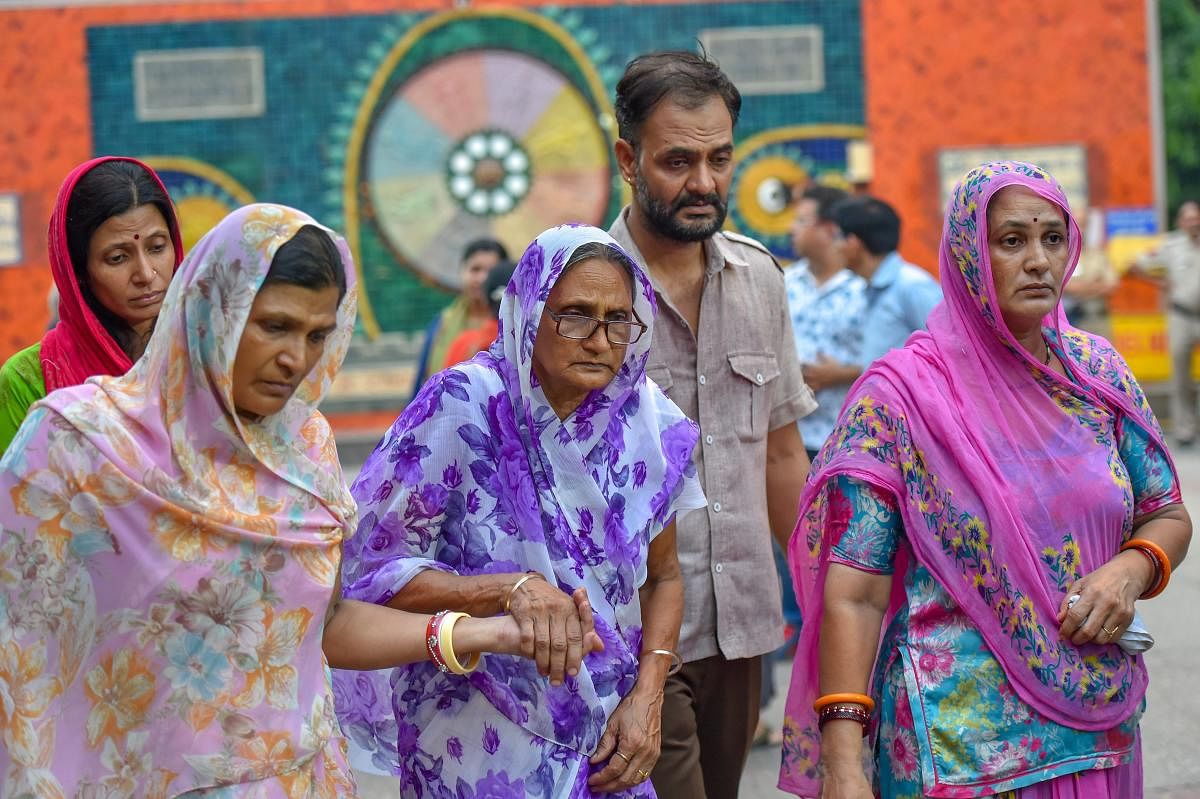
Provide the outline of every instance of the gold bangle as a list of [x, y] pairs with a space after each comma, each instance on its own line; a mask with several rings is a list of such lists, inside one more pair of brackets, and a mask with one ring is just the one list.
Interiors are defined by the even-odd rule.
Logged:
[[463, 675], [468, 674], [476, 669], [479, 664], [481, 657], [479, 652], [472, 653], [466, 664], [460, 663], [453, 646], [453, 629], [459, 619], [470, 618], [469, 614], [461, 612], [451, 612], [446, 614], [439, 628], [438, 635], [439, 645], [447, 666], [452, 673]]
[[667, 677], [672, 676], [681, 670], [683, 663], [681, 658], [676, 652], [665, 649], [651, 649], [643, 653], [643, 655], [652, 654], [667, 656], [671, 659], [671, 665], [668, 670]]
[[546, 579], [540, 572], [532, 571], [525, 574], [515, 582], [511, 588], [507, 591], [503, 610], [505, 614], [510, 613], [511, 601], [517, 590], [527, 581], [531, 579], [538, 578]]

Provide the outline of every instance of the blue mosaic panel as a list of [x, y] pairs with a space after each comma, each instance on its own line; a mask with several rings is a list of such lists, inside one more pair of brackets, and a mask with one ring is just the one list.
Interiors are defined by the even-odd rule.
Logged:
[[[754, 206], [766, 183], [843, 169], [846, 139], [859, 137], [864, 116], [859, 0], [826, 0], [820, 3], [760, 2], [461, 10], [441, 15], [409, 14], [96, 27], [87, 31], [95, 152], [187, 159], [229, 178], [257, 200], [290, 204], [347, 233], [357, 254], [366, 294], [361, 321], [366, 333], [418, 331], [448, 301], [456, 284], [458, 251], [471, 236], [496, 235], [516, 253], [542, 228], [568, 218], [608, 226], [625, 197], [612, 156], [611, 104], [614, 88], [628, 59], [657, 49], [696, 49], [701, 30], [810, 24], [823, 30], [824, 88], [814, 93], [746, 95], [737, 133], [741, 163], [731, 191], [731, 223], [786, 255], [785, 221], [780, 213]], [[147, 122], [137, 118], [133, 63], [138, 50], [259, 47], [263, 54], [266, 106], [262, 117]]]

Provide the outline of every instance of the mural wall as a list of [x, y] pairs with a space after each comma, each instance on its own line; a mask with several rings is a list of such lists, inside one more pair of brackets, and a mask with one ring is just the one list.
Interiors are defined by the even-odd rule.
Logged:
[[[847, 140], [862, 137], [863, 110], [858, 2], [772, 2], [542, 8], [477, 8], [438, 13], [101, 26], [86, 30], [94, 151], [142, 154], [168, 169], [166, 177], [188, 230], [202, 230], [224, 211], [252, 198], [295, 204], [348, 235], [360, 262], [364, 291], [360, 324], [366, 334], [419, 331], [458, 285], [458, 256], [466, 242], [481, 236], [497, 237], [516, 253], [547, 226], [570, 220], [608, 226], [625, 201], [611, 149], [616, 132], [611, 99], [625, 63], [639, 53], [663, 48], [694, 49], [705, 31], [768, 26], [814, 26], [822, 32], [824, 83], [818, 91], [747, 93], [738, 131], [740, 164], [732, 188], [731, 225], [765, 240], [786, 258], [790, 215], [780, 202], [779, 187], [800, 177], [843, 170]], [[139, 56], [148, 50], [188, 52], [213, 48], [254, 48], [262, 52], [262, 112], [229, 118], [161, 120], [137, 112]]]

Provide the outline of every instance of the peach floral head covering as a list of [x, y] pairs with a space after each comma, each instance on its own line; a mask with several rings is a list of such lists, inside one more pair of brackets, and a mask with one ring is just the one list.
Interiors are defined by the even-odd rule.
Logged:
[[122, 378], [104, 378], [54, 393], [36, 405], [0, 465], [0, 775], [0, 795], [165, 797], [216, 786], [251, 785], [265, 796], [291, 796], [301, 780], [318, 796], [342, 796], [352, 791], [333, 714], [332, 695], [321, 649], [322, 620], [334, 589], [344, 529], [353, 522], [354, 504], [344, 484], [329, 426], [316, 409], [340, 366], [354, 328], [354, 265], [343, 239], [327, 230], [339, 249], [348, 287], [322, 358], [281, 411], [253, 424], [234, 412], [231, 374], [242, 332], [277, 249], [312, 219], [297, 210], [275, 205], [253, 205], [234, 211], [196, 245], [173, 280], [145, 356]]

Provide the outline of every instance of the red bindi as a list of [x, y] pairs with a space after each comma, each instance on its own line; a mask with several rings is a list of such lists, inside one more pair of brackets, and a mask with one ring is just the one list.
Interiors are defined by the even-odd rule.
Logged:
[[135, 241], [139, 240], [140, 238], [140, 234], [136, 234], [136, 232], [133, 237]]

